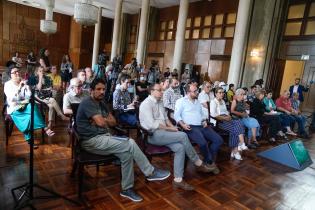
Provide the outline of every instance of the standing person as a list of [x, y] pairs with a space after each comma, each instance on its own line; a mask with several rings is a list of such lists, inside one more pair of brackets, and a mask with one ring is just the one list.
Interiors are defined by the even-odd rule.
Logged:
[[62, 59], [61, 68], [60, 67], [61, 72], [62, 84], [64, 92], [65, 92], [67, 88], [72, 77], [73, 65], [70, 58], [68, 54], [64, 54]]
[[204, 158], [204, 162], [211, 168], [212, 168], [214, 173], [219, 173], [219, 170], [216, 165], [215, 162], [218, 151], [223, 142], [222, 137], [215, 132], [207, 123], [206, 116], [204, 116], [201, 105], [197, 99], [198, 97], [198, 89], [195, 85], [187, 84], [186, 89], [186, 96], [177, 100], [175, 104], [175, 108], [174, 117], [177, 123], [181, 126], [192, 142], [198, 144], [201, 152]]
[[102, 155], [109, 155], [113, 154], [119, 158], [121, 163], [121, 190], [120, 195], [129, 199], [135, 202], [139, 202], [144, 199], [133, 190], [134, 183], [134, 170], [133, 166], [135, 161], [146, 177], [148, 181], [164, 180], [170, 176], [170, 172], [153, 167], [137, 145], [133, 139], [113, 136], [109, 131], [109, 127], [116, 126], [116, 120], [108, 110], [104, 103], [105, 89], [105, 81], [101, 79], [95, 79], [91, 84], [91, 96], [83, 100], [79, 106], [76, 118], [76, 125], [78, 133], [79, 134], [82, 148], [90, 153]]
[[95, 79], [96, 78], [106, 79], [106, 63], [107, 59], [105, 54], [103, 53], [105, 52], [101, 52], [98, 57], [98, 63], [93, 66], [92, 68]]
[[237, 160], [243, 160], [239, 151], [246, 150], [248, 149], [246, 145], [245, 144], [244, 135], [245, 131], [241, 121], [239, 120], [233, 120], [231, 116], [227, 110], [227, 108], [223, 99], [224, 95], [224, 91], [222, 87], [219, 87], [215, 89], [215, 94], [216, 98], [210, 102], [210, 115], [216, 119], [211, 118], [210, 122], [216, 125], [218, 119], [220, 121], [218, 125], [218, 127], [229, 132], [229, 147], [231, 147], [232, 148], [231, 157]]
[[232, 118], [235, 119], [240, 119], [245, 127], [248, 128], [248, 144], [247, 146], [252, 149], [254, 149], [259, 146], [256, 137], [259, 136], [259, 130], [260, 126], [258, 122], [255, 118], [249, 116], [250, 111], [249, 110], [250, 108], [244, 100], [245, 91], [240, 88], [235, 91], [235, 96], [233, 102], [232, 100], [231, 109]]
[[48, 57], [50, 54], [49, 50], [45, 48], [41, 48], [43, 49], [40, 49], [39, 54], [39, 62], [40, 66], [42, 66], [43, 67], [45, 72], [48, 73], [50, 72], [50, 69], [51, 65], [49, 59], [49, 57]]
[[[20, 77], [19, 70], [16, 66], [13, 65], [8, 68], [8, 75], [10, 75], [10, 80], [5, 83], [4, 88], [4, 92], [6, 96], [7, 108], [7, 114], [10, 115], [13, 121], [16, 126], [24, 135], [25, 140], [29, 142], [31, 135], [31, 130], [30, 126], [31, 118], [31, 104], [28, 102], [31, 96], [31, 92], [30, 88], [22, 78]], [[46, 134], [49, 136], [53, 136], [55, 133], [47, 127], [46, 128], [45, 122], [36, 104], [35, 103], [34, 112], [34, 130], [45, 128]], [[34, 146], [35, 149], [39, 146]]]
[[155, 84], [150, 87], [150, 95], [142, 102], [140, 106], [139, 117], [141, 126], [153, 133], [148, 140], [150, 144], [169, 147], [175, 154], [174, 157], [174, 174], [173, 187], [180, 188], [186, 190], [193, 190], [194, 188], [183, 180], [184, 169], [185, 161], [185, 156], [187, 155], [189, 159], [193, 162], [196, 167], [198, 171], [204, 172], [206, 173], [214, 171], [214, 169], [210, 167], [200, 159], [190, 142], [187, 136], [184, 132], [178, 131], [177, 127], [172, 124], [168, 118], [163, 106], [162, 97], [162, 88], [159, 84]]
[[178, 71], [175, 67], [175, 70], [174, 68], [171, 74], [171, 76], [176, 78], [179, 79], [179, 76]]
[[37, 61], [36, 63], [36, 58], [32, 50], [28, 55], [27, 58], [27, 72], [29, 75], [30, 76], [34, 74], [35, 68]]
[[303, 92], [308, 92], [309, 90], [309, 85], [304, 86], [300, 84], [300, 78], [296, 78], [295, 81], [294, 85], [290, 86], [289, 90], [290, 94], [290, 97], [292, 97], [293, 93], [297, 93], [299, 94], [299, 98], [298, 98], [301, 103], [303, 103], [304, 99]]

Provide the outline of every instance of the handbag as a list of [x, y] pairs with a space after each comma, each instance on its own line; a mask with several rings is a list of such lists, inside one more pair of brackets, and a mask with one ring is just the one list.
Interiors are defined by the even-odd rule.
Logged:
[[42, 90], [37, 92], [37, 96], [41, 99], [51, 98], [52, 96], [52, 91], [50, 90]]

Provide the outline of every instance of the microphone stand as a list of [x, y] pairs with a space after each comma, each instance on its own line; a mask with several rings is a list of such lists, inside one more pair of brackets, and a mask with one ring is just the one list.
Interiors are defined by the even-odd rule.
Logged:
[[[29, 182], [15, 188], [11, 189], [11, 192], [14, 199], [15, 203], [14, 209], [22, 209], [26, 207], [30, 207], [32, 209], [36, 209], [33, 205], [33, 201], [37, 199], [41, 199], [58, 198], [66, 200], [72, 203], [77, 205], [81, 205], [79, 202], [75, 201], [64, 196], [58, 193], [39, 185], [39, 184], [34, 183], [34, 147], [33, 149], [34, 141], [34, 120], [35, 98], [35, 88], [30, 86], [31, 90], [31, 96], [30, 100], [31, 108], [31, 115], [30, 132], [31, 136], [29, 141], [30, 149], [30, 153], [29, 176]], [[34, 188], [37, 188], [49, 194], [51, 195], [43, 196], [34, 196]], [[18, 194], [16, 193], [19, 192]]]

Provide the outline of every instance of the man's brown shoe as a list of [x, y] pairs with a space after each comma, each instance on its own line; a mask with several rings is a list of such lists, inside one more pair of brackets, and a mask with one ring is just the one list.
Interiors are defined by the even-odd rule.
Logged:
[[186, 182], [183, 180], [180, 182], [175, 182], [173, 179], [173, 188], [178, 188], [188, 191], [194, 190], [194, 187], [190, 185]]
[[196, 166], [198, 172], [208, 173], [212, 173], [217, 174], [220, 172], [216, 166], [214, 165], [216, 164], [211, 164], [211, 165], [203, 163], [202, 164], [201, 166]]

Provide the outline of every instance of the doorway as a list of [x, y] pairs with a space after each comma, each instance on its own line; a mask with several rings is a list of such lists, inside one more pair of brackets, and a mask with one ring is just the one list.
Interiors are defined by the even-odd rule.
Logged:
[[295, 78], [302, 78], [304, 72], [305, 62], [306, 61], [292, 60], [286, 60], [285, 63], [284, 71], [281, 85], [280, 94], [280, 95], [282, 94], [284, 90], [289, 90], [289, 87], [294, 84]]

